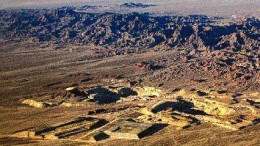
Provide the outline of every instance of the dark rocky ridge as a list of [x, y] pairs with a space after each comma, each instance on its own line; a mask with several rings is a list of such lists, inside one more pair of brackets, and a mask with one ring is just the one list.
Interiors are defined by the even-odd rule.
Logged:
[[165, 16], [157, 17], [153, 17], [147, 14], [132, 13], [128, 14], [120, 14], [106, 13], [100, 14], [75, 12], [73, 8], [63, 8], [52, 10], [29, 10], [7, 11], [0, 11], [0, 30], [1, 38], [5, 39], [18, 38], [35, 38], [39, 41], [55, 41], [61, 43], [87, 44], [91, 43], [109, 48], [118, 48], [133, 47], [142, 49], [147, 48], [152, 48], [161, 45], [170, 47], [170, 48], [183, 46], [197, 49], [201, 48], [206, 49], [212, 49], [217, 50], [226, 48], [230, 48], [235, 51], [247, 48], [250, 49], [255, 49], [259, 48], [260, 32], [260, 21], [257, 19], [248, 19], [245, 21], [240, 23], [217, 26], [212, 22], [216, 19], [198, 15], [188, 16], [175, 16], [169, 17]]
[[[197, 15], [187, 16], [152, 16], [148, 14], [131, 13], [127, 14], [101, 13], [85, 13], [75, 12], [73, 8], [65, 7], [51, 10], [26, 10], [0, 11], [0, 38], [6, 40], [18, 38], [25, 40], [33, 38], [34, 41], [47, 42], [51, 42], [62, 45], [70, 44], [81, 45], [93, 45], [97, 48], [104, 48], [96, 52], [96, 57], [105, 57], [130, 53], [138, 53], [151, 50], [175, 50], [179, 53], [174, 57], [162, 58], [153, 61], [161, 67], [159, 73], [156, 75], [151, 74], [150, 79], [154, 81], [171, 81], [172, 78], [183, 76], [188, 72], [206, 72], [217, 80], [222, 79], [229, 81], [235, 81], [237, 84], [230, 85], [230, 87], [239, 86], [244, 89], [250, 88], [259, 89], [260, 85], [259, 75], [260, 67], [260, 20], [252, 18], [247, 19], [238, 23], [217, 24], [218, 18], [210, 18], [206, 16]], [[146, 71], [153, 70], [147, 65], [138, 69]]]
[[120, 7], [131, 8], [145, 8], [157, 6], [153, 4], [149, 4], [135, 3], [125, 3], [121, 5], [120, 6]]

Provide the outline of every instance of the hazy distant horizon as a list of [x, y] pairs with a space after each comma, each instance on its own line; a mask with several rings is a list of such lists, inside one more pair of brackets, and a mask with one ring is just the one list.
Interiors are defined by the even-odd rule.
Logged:
[[[60, 1], [54, 0], [7, 0], [9, 1], [4, 0], [0, 0], [0, 9], [8, 9], [31, 8], [53, 8], [65, 6], [75, 6], [92, 5], [107, 6], [106, 10], [98, 10], [98, 12], [106, 11], [111, 12], [130, 12], [134, 11], [143, 12], [166, 13], [178, 14], [183, 15], [196, 14], [200, 14], [216, 16], [229, 16], [233, 15], [252, 16], [259, 17], [260, 13], [260, 0], [207, 0], [205, 3], [205, 0], [159, 0], [161, 1], [155, 0], [109, 0], [109, 2], [106, 0], [95, 0], [93, 3], [93, 0], [58, 0]], [[126, 10], [122, 9], [118, 10], [116, 6], [117, 6], [126, 2], [142, 3], [151, 4], [155, 4], [158, 6], [151, 8]]]

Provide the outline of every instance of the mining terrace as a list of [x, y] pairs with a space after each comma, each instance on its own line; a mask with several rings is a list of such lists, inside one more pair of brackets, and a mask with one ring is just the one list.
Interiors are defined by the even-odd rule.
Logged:
[[[228, 22], [219, 17], [210, 17], [203, 15], [173, 16], [156, 16], [145, 13], [101, 13], [79, 12], [79, 8], [67, 7], [53, 9], [36, 9], [0, 10], [0, 137], [0, 145], [260, 145], [260, 43], [260, 20], [253, 17], [240, 19], [230, 18]], [[156, 7], [156, 5], [128, 3], [119, 6], [123, 9], [137, 8], [143, 9]], [[80, 9], [94, 9], [95, 7], [85, 6]]]

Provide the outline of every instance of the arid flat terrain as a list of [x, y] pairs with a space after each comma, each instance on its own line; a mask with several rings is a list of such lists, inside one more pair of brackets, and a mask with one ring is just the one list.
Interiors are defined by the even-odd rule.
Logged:
[[[1, 121], [0, 125], [2, 138], [1, 139], [1, 144], [64, 145], [71, 144], [94, 145], [98, 144], [115, 145], [122, 142], [126, 145], [148, 145], [172, 145], [176, 144], [185, 145], [211, 145], [242, 144], [255, 145], [259, 144], [259, 87], [252, 91], [239, 92], [232, 89], [228, 89], [220, 83], [225, 83], [225, 79], [216, 81], [207, 75], [201, 74], [185, 74], [184, 77], [172, 78], [167, 82], [150, 79], [148, 77], [160, 74], [161, 70], [151, 71], [146, 71], [134, 65], [142, 60], [148, 62], [162, 57], [171, 56], [175, 56], [176, 51], [153, 52], [130, 55], [125, 55], [107, 58], [91, 60], [81, 60], [87, 54], [92, 54], [84, 47], [69, 47], [70, 51], [66, 49], [54, 50], [50, 47], [40, 49], [35, 45], [39, 49], [33, 48], [22, 48], [1, 52], [2, 69], [1, 74], [1, 119], [6, 119]], [[110, 121], [117, 119], [133, 119], [142, 123], [167, 123], [167, 126], [150, 136], [146, 136], [138, 140], [118, 140], [114, 138], [105, 139], [98, 142], [80, 140], [67, 138], [63, 140], [52, 139], [42, 140], [38, 138], [21, 138], [25, 136], [16, 136], [19, 132], [46, 126], [72, 120], [79, 117], [91, 117], [100, 118]], [[75, 95], [66, 93], [65, 89], [72, 86], [77, 87], [82, 91], [86, 91], [87, 95], [76, 93]], [[97, 88], [101, 88], [97, 92], [99, 96], [94, 97], [94, 101], [72, 99], [80, 97], [85, 98], [93, 95], [90, 90]], [[125, 92], [127, 97], [120, 95], [115, 92], [107, 92], [106, 88], [113, 91], [123, 88], [132, 90]], [[141, 82], [133, 86], [129, 80]], [[213, 86], [218, 83], [220, 86]], [[169, 116], [171, 113], [176, 115]], [[101, 94], [105, 91], [105, 95]]]
[[[228, 19], [216, 16], [198, 15], [178, 16], [174, 15], [168, 16], [134, 12], [112, 13], [93, 13], [88, 10], [102, 9], [92, 5], [46, 9], [18, 9], [0, 10], [0, 120], [0, 145], [149, 145], [260, 145], [260, 139], [260, 49], [260, 20], [250, 16], [241, 18], [235, 17]], [[157, 7], [158, 3], [151, 1], [151, 3], [125, 2], [119, 5], [123, 9], [147, 9]]]

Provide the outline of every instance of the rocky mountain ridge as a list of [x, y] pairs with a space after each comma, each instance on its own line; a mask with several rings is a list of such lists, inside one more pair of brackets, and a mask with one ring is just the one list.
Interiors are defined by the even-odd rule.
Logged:
[[93, 44], [107, 48], [120, 48], [118, 49], [133, 47], [135, 48], [146, 49], [152, 48], [158, 46], [163, 46], [172, 48], [184, 46], [188, 48], [217, 50], [229, 48], [235, 51], [246, 49], [254, 50], [259, 48], [260, 44], [260, 20], [252, 18], [249, 18], [239, 23], [220, 25], [216, 25], [217, 18], [210, 18], [206, 16], [197, 15], [187, 16], [161, 16], [154, 17], [147, 14], [132, 13], [128, 14], [124, 14], [104, 13], [100, 14], [92, 13], [85, 13], [75, 12], [73, 8], [66, 7], [52, 10], [26, 10], [0, 11], [0, 35], [2, 39], [20, 38], [34, 38], [38, 41], [55, 41], [61, 44], [67, 43], [80, 44]]
[[[0, 38], [7, 40], [17, 38], [24, 40], [32, 39], [36, 42], [49, 42], [63, 46], [70, 45], [94, 46], [95, 54], [94, 58], [98, 58], [135, 53], [140, 53], [149, 51], [172, 50], [177, 50], [177, 55], [159, 59], [160, 60], [153, 60], [154, 63], [160, 66], [160, 75], [153, 74], [150, 76], [151, 80], [166, 81], [170, 81], [173, 77], [182, 76], [189, 72], [206, 72], [211, 75], [216, 79], [222, 79], [234, 81], [239, 84], [233, 84], [232, 87], [241, 85], [243, 89], [248, 88], [259, 89], [260, 85], [259, 77], [260, 65], [260, 20], [253, 18], [248, 18], [242, 21], [234, 23], [221, 23], [221, 18], [213, 18], [201, 15], [181, 16], [152, 16], [148, 14], [132, 13], [126, 14], [104, 13], [84, 13], [76, 12], [74, 8], [66, 7], [50, 10], [6, 10], [0, 11]], [[140, 70], [151, 71], [150, 64], [141, 64]], [[92, 58], [87, 56], [81, 60]]]

